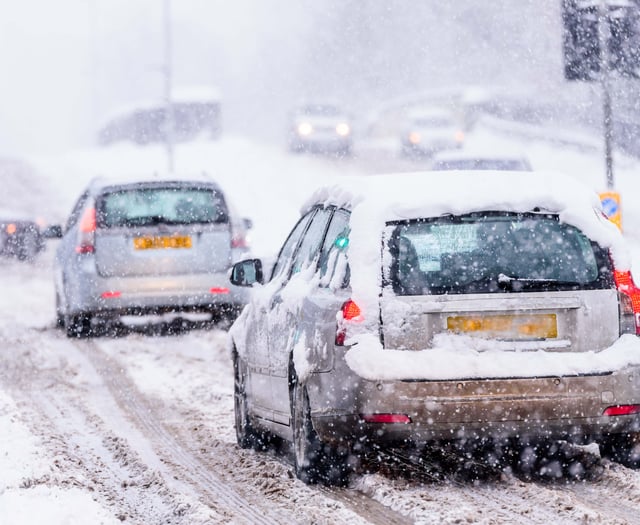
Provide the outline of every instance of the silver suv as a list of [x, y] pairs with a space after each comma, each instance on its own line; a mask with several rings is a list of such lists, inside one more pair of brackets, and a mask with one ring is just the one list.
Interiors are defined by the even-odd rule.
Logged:
[[238, 443], [243, 447], [262, 447], [266, 435], [275, 434], [293, 442], [296, 476], [307, 482], [345, 483], [355, 453], [372, 447], [440, 442], [506, 441], [517, 446], [558, 439], [584, 443], [598, 441], [605, 452], [624, 461], [638, 461], [633, 438], [640, 425], [640, 341], [637, 337], [640, 295], [631, 278], [628, 255], [620, 234], [598, 209], [598, 197], [571, 179], [538, 173], [456, 172], [444, 178], [434, 173], [369, 177], [317, 190], [284, 244], [269, 278], [264, 282], [260, 260], [238, 262], [232, 270], [232, 283], [254, 287], [252, 300], [230, 329], [235, 377], [235, 421]]
[[56, 315], [58, 325], [65, 328], [68, 336], [82, 337], [97, 334], [112, 321], [121, 321], [126, 316], [176, 314], [214, 321], [235, 317], [247, 301], [247, 290], [228, 285], [228, 272], [233, 262], [247, 256], [246, 225], [242, 220], [234, 218], [225, 197], [217, 184], [204, 177], [200, 179], [178, 180], [157, 179], [126, 181], [95, 180], [82, 194], [73, 207], [56, 253], [55, 268]]

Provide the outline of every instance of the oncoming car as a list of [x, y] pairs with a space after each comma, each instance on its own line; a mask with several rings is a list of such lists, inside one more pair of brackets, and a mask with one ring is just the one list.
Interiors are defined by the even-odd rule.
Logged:
[[230, 286], [227, 274], [233, 262], [248, 255], [245, 223], [234, 216], [224, 194], [218, 185], [207, 177], [188, 179], [153, 178], [123, 181], [97, 179], [84, 191], [73, 207], [57, 250], [55, 264], [56, 313], [58, 325], [65, 328], [69, 337], [83, 337], [100, 334], [103, 328], [117, 322], [153, 321], [155, 316], [164, 315], [175, 320], [217, 321], [235, 317], [246, 302], [247, 290]]
[[289, 150], [293, 152], [335, 153], [345, 155], [350, 155], [352, 148], [352, 127], [349, 117], [341, 109], [334, 105], [317, 103], [303, 105], [295, 109], [290, 116], [288, 134]]
[[603, 216], [596, 193], [556, 173], [487, 172], [480, 182], [476, 172], [453, 172], [445, 180], [435, 171], [351, 179], [317, 190], [302, 210], [302, 216], [282, 247], [271, 274], [263, 278], [261, 261], [253, 258], [235, 264], [230, 278], [237, 285], [253, 286], [251, 301], [230, 329], [235, 379], [235, 425], [239, 446], [259, 448], [271, 433], [293, 442], [295, 474], [305, 482], [346, 483], [355, 459], [364, 451], [386, 446], [422, 446], [443, 442], [468, 443], [493, 441], [523, 448], [532, 444], [560, 440], [582, 443], [598, 442], [605, 453], [623, 461], [637, 461], [633, 439], [640, 425], [640, 384], [639, 293], [631, 278], [629, 256], [619, 231]]

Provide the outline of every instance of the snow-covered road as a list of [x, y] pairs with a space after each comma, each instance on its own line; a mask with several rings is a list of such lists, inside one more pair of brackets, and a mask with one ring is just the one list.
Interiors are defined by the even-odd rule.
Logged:
[[[569, 463], [560, 476], [526, 477], [522, 471], [480, 469], [477, 475], [467, 475], [476, 465], [450, 466], [444, 476], [426, 466], [407, 465], [404, 456], [382, 456], [382, 468], [357, 472], [347, 490], [305, 486], [294, 476], [287, 446], [265, 453], [242, 450], [235, 445], [232, 396], [233, 378], [224, 329], [201, 330], [167, 336], [134, 333], [115, 338], [70, 340], [55, 328], [51, 269], [54, 241], [33, 265], [0, 259], [0, 525], [115, 523], [147, 524], [276, 523], [350, 524], [529, 523], [637, 523], [640, 498], [640, 473], [600, 459], [596, 448], [571, 449], [556, 457]], [[377, 171], [382, 163], [361, 158], [340, 163], [305, 157], [296, 157], [242, 140], [228, 140], [212, 147], [200, 143], [179, 151], [178, 160], [189, 170], [207, 170], [221, 182], [243, 213], [254, 219], [253, 244], [258, 255], [272, 255], [292, 224], [300, 204], [318, 180], [349, 173]], [[61, 219], [86, 180], [98, 172], [160, 169], [161, 157], [158, 151], [121, 148], [51, 159], [36, 159], [37, 166], [54, 191], [39, 198], [50, 200], [43, 207]], [[536, 168], [556, 168], [599, 186], [601, 161], [596, 153], [556, 147], [541, 141], [520, 142], [482, 129], [470, 140], [507, 149], [525, 149]], [[634, 206], [640, 187], [633, 177], [640, 164], [622, 157], [619, 161], [619, 185], [629, 211], [624, 220], [632, 241], [640, 230], [640, 206]], [[393, 165], [393, 156], [383, 156], [386, 164]], [[550, 462], [549, 472], [561, 472]]]

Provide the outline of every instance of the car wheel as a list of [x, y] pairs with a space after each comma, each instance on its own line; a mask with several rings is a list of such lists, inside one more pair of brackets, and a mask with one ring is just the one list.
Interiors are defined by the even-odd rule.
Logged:
[[600, 441], [600, 450], [602, 456], [622, 464], [623, 465], [632, 468], [640, 468], [640, 432], [630, 432], [622, 434], [612, 434], [605, 437]]
[[55, 309], [56, 315], [55, 324], [56, 328], [61, 329], [65, 327], [65, 318], [61, 308], [59, 295], [56, 292], [55, 303]]
[[246, 376], [243, 365], [238, 355], [234, 353], [234, 412], [236, 436], [238, 445], [244, 449], [249, 449], [260, 450], [266, 448], [267, 442], [265, 434], [254, 429], [249, 416], [249, 411], [246, 396]]
[[342, 451], [338, 451], [334, 446], [321, 441], [314, 428], [311, 420], [309, 399], [306, 387], [298, 382], [294, 375], [292, 380], [291, 405], [291, 421], [293, 441], [294, 463], [294, 468], [296, 476], [305, 483], [310, 484], [321, 483], [327, 485], [345, 486], [348, 482], [349, 469], [348, 464], [348, 455]]
[[64, 323], [67, 337], [72, 338], [89, 338], [93, 333], [91, 325], [91, 315], [86, 313], [65, 316]]

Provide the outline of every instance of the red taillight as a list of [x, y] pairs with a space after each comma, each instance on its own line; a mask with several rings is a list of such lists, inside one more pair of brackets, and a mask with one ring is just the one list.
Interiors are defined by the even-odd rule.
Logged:
[[358, 305], [352, 300], [349, 300], [343, 304], [342, 309], [342, 313], [343, 319], [348, 320], [356, 320], [356, 318], [361, 317], [361, 311]]
[[245, 236], [241, 235], [236, 235], [232, 237], [231, 242], [231, 248], [247, 248], [248, 246], [247, 240], [246, 240]]
[[85, 209], [79, 223], [78, 243], [76, 247], [76, 252], [82, 254], [95, 252], [94, 243], [96, 224], [96, 213], [95, 208], [91, 207]]
[[625, 271], [614, 270], [614, 279], [618, 292], [624, 296], [621, 299], [621, 315], [633, 315], [636, 335], [640, 335], [640, 289], [637, 288], [633, 280], [632, 274], [629, 270]]
[[635, 414], [640, 413], [640, 405], [618, 405], [609, 407], [604, 410], [603, 415], [608, 416], [621, 416]]
[[228, 288], [224, 287], [213, 287], [208, 291], [213, 294], [227, 294], [231, 291]]
[[108, 292], [103, 292], [100, 296], [105, 299], [110, 299], [117, 298], [121, 297], [121, 292], [119, 291], [106, 291]]
[[360, 417], [364, 422], [369, 423], [403, 424], [407, 424], [411, 423], [411, 419], [408, 415], [404, 414], [382, 413], [375, 414], [361, 414]]
[[342, 346], [345, 344], [346, 336], [346, 329], [348, 324], [353, 323], [358, 323], [364, 320], [360, 307], [352, 300], [350, 299], [342, 305], [341, 310], [338, 315], [338, 320], [336, 332], [335, 343], [338, 346]]
[[12, 235], [16, 233], [17, 229], [16, 224], [12, 223], [11, 223], [6, 226], [6, 232], [10, 235]]

